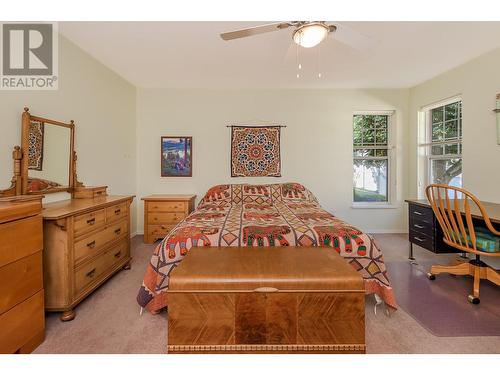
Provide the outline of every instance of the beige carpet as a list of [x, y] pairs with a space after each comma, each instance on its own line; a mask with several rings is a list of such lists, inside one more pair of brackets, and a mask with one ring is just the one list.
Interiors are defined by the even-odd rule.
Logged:
[[[34, 353], [164, 353], [166, 346], [167, 313], [154, 316], [146, 312], [141, 317], [135, 298], [142, 279], [145, 268], [155, 245], [143, 245], [141, 235], [132, 239], [132, 269], [128, 271], [121, 271], [79, 305], [76, 309], [77, 317], [73, 321], [64, 323], [59, 320], [59, 313], [47, 313], [46, 328], [46, 340]], [[381, 310], [374, 314], [374, 301], [372, 297], [366, 297], [366, 336], [368, 353], [498, 353], [500, 349], [500, 337], [435, 337], [401, 309], [388, 316]], [[399, 261], [406, 261], [408, 247], [407, 236], [402, 234], [394, 235], [374, 235], [384, 252], [386, 260]], [[421, 249], [415, 248], [416, 259], [435, 259], [433, 254]]]

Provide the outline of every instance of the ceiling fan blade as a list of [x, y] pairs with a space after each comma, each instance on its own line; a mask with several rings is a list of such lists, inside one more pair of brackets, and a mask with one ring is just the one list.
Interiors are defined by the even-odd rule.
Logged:
[[368, 36], [357, 31], [356, 30], [341, 23], [335, 23], [336, 30], [332, 33], [332, 37], [340, 42], [349, 46], [359, 51], [367, 52], [374, 49], [378, 43], [375, 39]]
[[269, 32], [276, 31], [286, 28], [290, 26], [287, 22], [282, 22], [280, 23], [275, 23], [263, 25], [258, 26], [245, 29], [242, 29], [234, 31], [222, 33], [220, 35], [223, 40], [227, 41], [231, 40], [255, 35]]

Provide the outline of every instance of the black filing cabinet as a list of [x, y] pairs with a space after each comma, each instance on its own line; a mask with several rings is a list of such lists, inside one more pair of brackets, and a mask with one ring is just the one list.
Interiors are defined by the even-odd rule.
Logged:
[[409, 231], [410, 253], [409, 258], [413, 260], [413, 244], [415, 244], [434, 253], [457, 253], [457, 250], [443, 242], [443, 232], [429, 204], [425, 201], [407, 200], [409, 207]]

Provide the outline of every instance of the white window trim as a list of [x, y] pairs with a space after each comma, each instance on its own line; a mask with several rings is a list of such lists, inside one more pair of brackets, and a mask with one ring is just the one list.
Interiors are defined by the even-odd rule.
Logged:
[[[427, 105], [420, 108], [418, 113], [417, 158], [424, 161], [419, 163], [422, 167], [417, 168], [417, 186], [418, 198], [421, 199], [425, 198], [424, 190], [426, 186], [428, 186], [431, 179], [430, 173], [431, 174], [429, 158], [427, 147], [423, 146], [429, 146], [432, 142], [430, 127], [431, 121], [431, 111], [435, 108], [448, 105], [458, 101], [463, 101], [462, 93]], [[462, 119], [462, 143], [463, 141], [463, 117]], [[462, 112], [463, 110], [463, 102], [462, 104]]]
[[[400, 207], [397, 203], [396, 191], [397, 193], [397, 157], [396, 159], [397, 153], [396, 142], [397, 137], [396, 122], [396, 110], [375, 110], [371, 111], [355, 111], [352, 116], [359, 115], [388, 115], [388, 147], [387, 145], [388, 153], [388, 202], [354, 202], [354, 196], [351, 194], [351, 208], [358, 209], [395, 209]], [[351, 121], [351, 130], [353, 129]], [[350, 154], [353, 155], [353, 149]], [[353, 135], [351, 135], [351, 139], [353, 139]]]

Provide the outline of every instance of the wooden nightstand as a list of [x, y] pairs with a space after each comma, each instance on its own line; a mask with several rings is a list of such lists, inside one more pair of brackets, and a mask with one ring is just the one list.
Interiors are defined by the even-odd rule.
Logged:
[[142, 198], [144, 202], [144, 243], [152, 243], [159, 239], [163, 239], [169, 232], [175, 226], [193, 211], [196, 195], [181, 195], [160, 194], [147, 196]]

